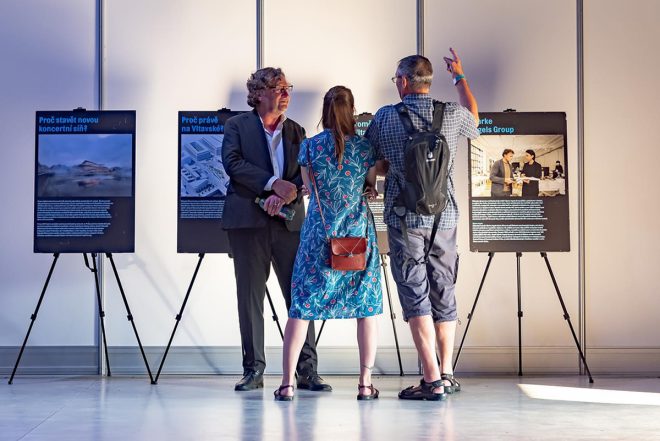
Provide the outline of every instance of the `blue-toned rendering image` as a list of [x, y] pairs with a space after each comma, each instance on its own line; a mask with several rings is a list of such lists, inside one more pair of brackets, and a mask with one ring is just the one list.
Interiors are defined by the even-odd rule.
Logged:
[[180, 196], [185, 197], [221, 197], [226, 196], [229, 180], [222, 163], [221, 149], [224, 135], [220, 134], [213, 135], [181, 135], [181, 181]]
[[132, 196], [133, 151], [133, 134], [55, 134], [51, 135], [38, 135], [37, 197], [128, 197]]

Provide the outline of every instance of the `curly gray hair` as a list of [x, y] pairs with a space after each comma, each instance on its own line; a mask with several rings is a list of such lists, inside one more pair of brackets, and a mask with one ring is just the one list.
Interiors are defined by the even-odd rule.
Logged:
[[266, 67], [258, 70], [249, 76], [246, 84], [248, 91], [247, 103], [251, 107], [256, 108], [260, 101], [258, 94], [259, 91], [267, 88], [276, 86], [279, 80], [285, 76], [281, 68]]

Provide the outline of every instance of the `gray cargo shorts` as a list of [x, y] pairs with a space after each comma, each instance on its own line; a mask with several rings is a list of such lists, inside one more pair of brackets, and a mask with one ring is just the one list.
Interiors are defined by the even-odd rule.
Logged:
[[388, 236], [391, 260], [391, 271], [396, 283], [405, 321], [412, 317], [432, 315], [434, 322], [455, 321], [457, 317], [455, 295], [455, 287], [459, 262], [456, 241], [456, 228], [448, 230], [438, 230], [433, 244], [431, 248], [428, 263], [415, 265], [405, 265], [408, 256], [421, 261], [424, 254], [424, 247], [430, 241], [431, 229], [408, 229], [410, 248], [408, 248], [400, 230], [388, 226]]

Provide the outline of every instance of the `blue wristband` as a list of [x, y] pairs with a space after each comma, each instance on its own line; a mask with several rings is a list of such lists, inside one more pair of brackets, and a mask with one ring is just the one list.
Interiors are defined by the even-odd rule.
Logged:
[[463, 74], [459, 74], [453, 78], [453, 84], [456, 85], [462, 80], [465, 79], [465, 75]]

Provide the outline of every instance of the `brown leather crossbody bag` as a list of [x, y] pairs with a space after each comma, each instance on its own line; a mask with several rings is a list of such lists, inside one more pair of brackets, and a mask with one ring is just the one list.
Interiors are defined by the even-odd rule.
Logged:
[[[310, 154], [308, 148], [307, 153], [308, 170], [310, 181], [314, 189], [315, 195], [325, 234], [329, 243], [330, 253], [330, 265], [332, 269], [346, 271], [358, 271], [365, 270], [367, 257], [367, 246], [368, 216], [365, 233], [365, 237], [329, 237], [316, 182], [311, 161]], [[370, 208], [367, 203], [367, 210]]]

